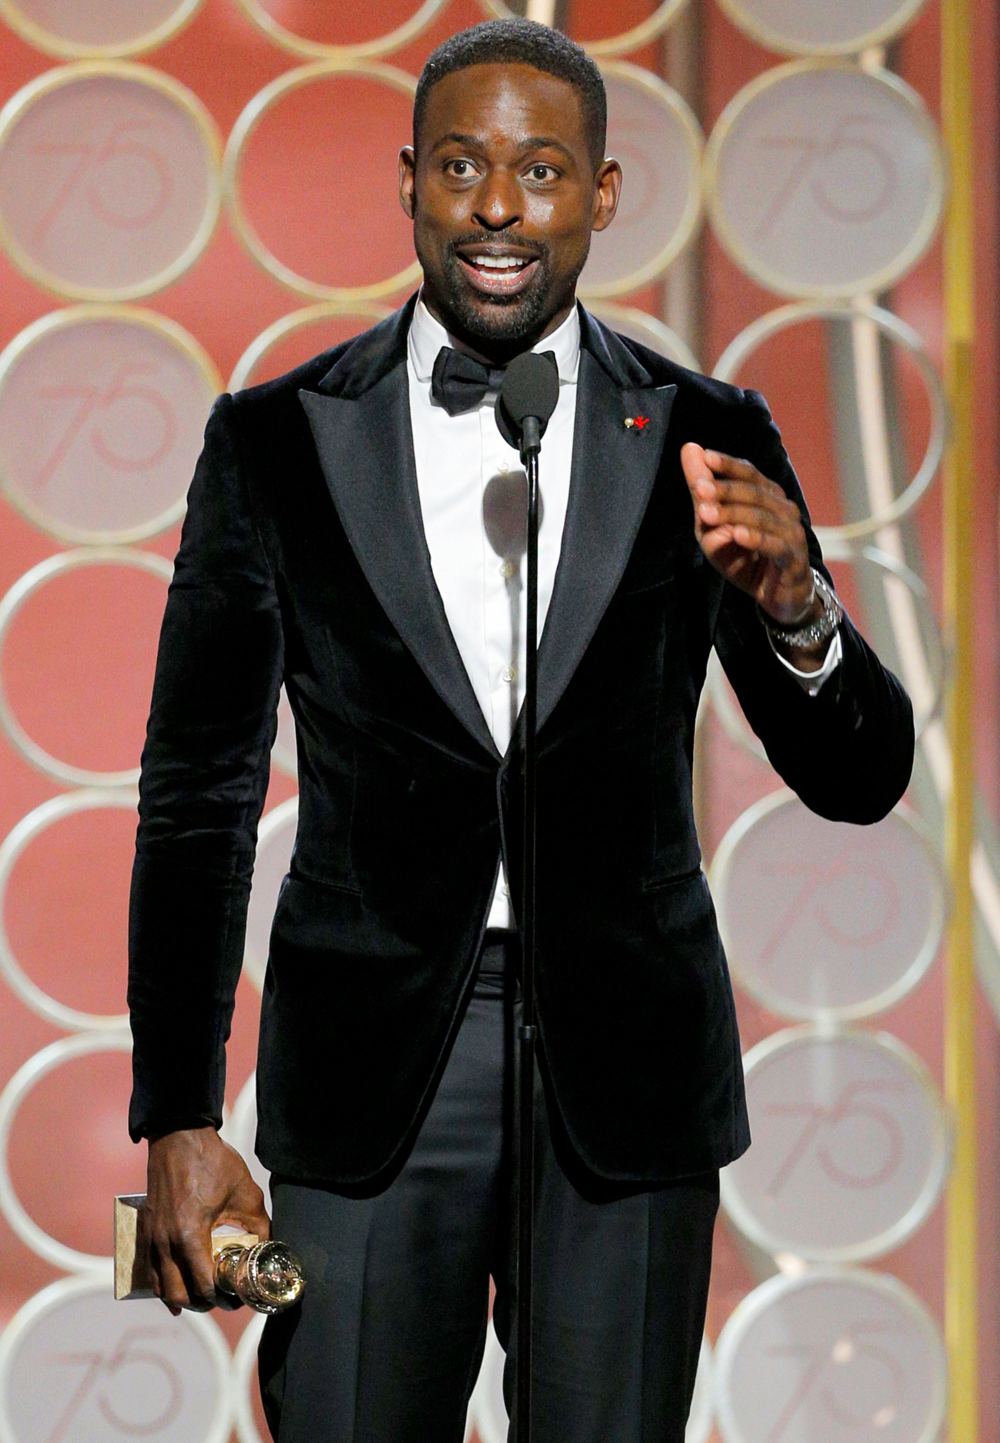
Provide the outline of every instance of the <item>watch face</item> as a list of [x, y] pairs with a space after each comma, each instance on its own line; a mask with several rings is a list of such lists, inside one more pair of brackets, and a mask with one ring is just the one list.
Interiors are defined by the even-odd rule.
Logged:
[[836, 594], [824, 576], [812, 568], [815, 590], [823, 605], [823, 612], [815, 621], [801, 625], [782, 626], [761, 613], [765, 625], [775, 638], [790, 646], [804, 646], [813, 645], [832, 636], [843, 617], [843, 608]]

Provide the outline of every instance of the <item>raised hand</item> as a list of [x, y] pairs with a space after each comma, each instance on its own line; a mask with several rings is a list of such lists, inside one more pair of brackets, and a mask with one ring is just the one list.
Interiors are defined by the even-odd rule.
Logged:
[[696, 537], [707, 559], [726, 580], [752, 597], [764, 612], [783, 625], [806, 620], [817, 607], [805, 531], [798, 507], [777, 484], [764, 476], [751, 464], [690, 442], [681, 447], [680, 458], [693, 503]]

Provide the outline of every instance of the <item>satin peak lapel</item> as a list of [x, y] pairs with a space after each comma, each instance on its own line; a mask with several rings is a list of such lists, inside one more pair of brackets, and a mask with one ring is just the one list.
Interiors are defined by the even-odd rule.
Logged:
[[[540, 728], [557, 704], [591, 640], [627, 564], [660, 464], [676, 386], [630, 386], [614, 378], [587, 348], [581, 351], [570, 492], [560, 555], [550, 605], [539, 647], [537, 724]], [[544, 494], [544, 445], [541, 454], [540, 485]], [[643, 426], [625, 426], [626, 419], [645, 418]]]
[[434, 578], [422, 522], [410, 423], [405, 364], [396, 364], [359, 395], [329, 395], [303, 390], [299, 392], [313, 435], [325, 480], [356, 558], [388, 618], [444, 702], [477, 741], [496, 757], [497, 751], [451, 631]]

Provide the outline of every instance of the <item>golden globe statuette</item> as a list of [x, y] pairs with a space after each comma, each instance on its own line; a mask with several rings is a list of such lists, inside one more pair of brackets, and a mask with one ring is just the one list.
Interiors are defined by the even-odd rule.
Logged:
[[[287, 1310], [298, 1303], [306, 1284], [300, 1262], [286, 1245], [278, 1241], [260, 1241], [256, 1235], [220, 1230], [212, 1234], [216, 1289], [224, 1298], [240, 1300], [260, 1313], [271, 1314]], [[148, 1244], [141, 1221], [145, 1194], [119, 1195], [114, 1202], [115, 1262], [115, 1299], [155, 1298]]]
[[287, 1245], [279, 1241], [258, 1241], [248, 1245], [223, 1238], [219, 1247], [213, 1238], [216, 1289], [220, 1292], [239, 1299], [258, 1312], [272, 1314], [286, 1310], [299, 1302], [305, 1283], [300, 1263]]

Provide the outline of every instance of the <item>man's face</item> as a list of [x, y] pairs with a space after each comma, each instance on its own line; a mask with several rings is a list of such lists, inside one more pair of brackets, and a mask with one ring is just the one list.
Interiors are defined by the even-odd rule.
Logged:
[[415, 150], [408, 146], [400, 153], [400, 197], [404, 209], [414, 222], [414, 245], [424, 273], [423, 297], [430, 310], [454, 336], [491, 358], [504, 359], [530, 346], [561, 323], [573, 305], [576, 281], [587, 257], [592, 231], [604, 229], [614, 216], [620, 187], [620, 169], [616, 161], [603, 161], [596, 169], [588, 147], [581, 95], [569, 82], [522, 64], [479, 64], [447, 75], [431, 88]]

